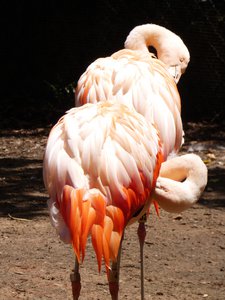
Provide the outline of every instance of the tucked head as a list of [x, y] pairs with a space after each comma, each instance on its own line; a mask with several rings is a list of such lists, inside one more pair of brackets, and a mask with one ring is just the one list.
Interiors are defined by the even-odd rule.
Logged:
[[148, 47], [152, 46], [156, 49], [157, 53], [157, 58], [163, 62], [166, 66], [171, 75], [173, 76], [176, 83], [178, 82], [181, 76], [185, 71], [190, 60], [190, 56], [189, 52], [187, 48], [180, 37], [171, 31], [161, 26], [153, 24], [143, 24], [145, 25], [136, 26], [129, 34], [125, 42], [125, 48], [135, 50], [148, 51]]
[[189, 52], [187, 48], [179, 36], [176, 35], [171, 32], [171, 34], [164, 41], [159, 49], [157, 53], [158, 54], [158, 58], [166, 64], [170, 73], [174, 78], [177, 84], [181, 76], [185, 71], [187, 67], [190, 60], [190, 56]]

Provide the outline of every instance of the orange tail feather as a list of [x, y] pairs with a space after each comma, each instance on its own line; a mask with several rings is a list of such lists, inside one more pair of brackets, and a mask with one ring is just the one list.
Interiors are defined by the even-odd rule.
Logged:
[[95, 251], [98, 263], [98, 269], [101, 270], [102, 258], [104, 258], [107, 271], [110, 269], [110, 259], [115, 261], [117, 257], [121, 239], [124, 230], [125, 222], [123, 213], [120, 208], [111, 205], [106, 207], [106, 198], [97, 189], [95, 190], [74, 189], [73, 187], [67, 185], [64, 187], [62, 199], [60, 202], [60, 211], [66, 224], [70, 231], [72, 243], [78, 262], [80, 262], [80, 254], [82, 254], [82, 262], [85, 256], [85, 249], [88, 235], [91, 234], [93, 247]]
[[98, 265], [98, 269], [100, 273], [101, 267], [101, 265], [103, 253], [103, 230], [102, 226], [95, 224], [92, 227], [92, 233], [91, 231], [92, 240], [92, 244], [94, 248], [97, 257]]

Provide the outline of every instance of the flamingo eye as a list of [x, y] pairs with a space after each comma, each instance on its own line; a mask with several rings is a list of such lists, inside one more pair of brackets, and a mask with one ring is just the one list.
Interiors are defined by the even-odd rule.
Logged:
[[157, 57], [159, 57], [157, 55], [157, 51], [155, 47], [151, 46], [149, 46], [148, 49], [149, 52], [153, 54]]

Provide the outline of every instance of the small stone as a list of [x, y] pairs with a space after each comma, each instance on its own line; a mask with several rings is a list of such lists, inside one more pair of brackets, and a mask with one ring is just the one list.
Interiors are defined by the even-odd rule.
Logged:
[[212, 153], [208, 153], [207, 156], [208, 158], [213, 160], [216, 159], [215, 155]]
[[182, 218], [182, 216], [180, 215], [176, 215], [178, 216], [174, 217], [174, 220], [181, 220]]

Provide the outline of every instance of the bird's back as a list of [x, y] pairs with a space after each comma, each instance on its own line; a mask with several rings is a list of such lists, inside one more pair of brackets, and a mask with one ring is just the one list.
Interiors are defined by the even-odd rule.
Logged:
[[134, 215], [150, 205], [150, 194], [155, 185], [162, 160], [162, 154], [158, 131], [139, 114], [126, 106], [118, 103], [106, 102], [100, 102], [96, 104], [88, 104], [78, 108], [73, 108], [63, 117], [59, 121], [52, 130], [48, 139], [44, 160], [44, 179], [50, 198], [49, 205], [52, 221], [62, 239], [73, 244], [76, 255], [80, 260], [80, 253], [84, 256], [87, 236], [90, 232], [100, 268], [102, 256], [108, 266], [110, 258], [115, 260], [124, 228]]
[[134, 107], [136, 111], [143, 115], [149, 121], [155, 123], [159, 131], [163, 147], [164, 155], [165, 159], [170, 154], [179, 150], [183, 140], [183, 127], [182, 129], [180, 98], [175, 82], [166, 69], [164, 64], [149, 53], [148, 55], [139, 51], [124, 49], [115, 53], [110, 57], [102, 58], [98, 59], [90, 65], [80, 78], [77, 85], [76, 92], [76, 106], [82, 105], [86, 103], [95, 103], [99, 101], [108, 101], [108, 99], [113, 99], [130, 107]]

